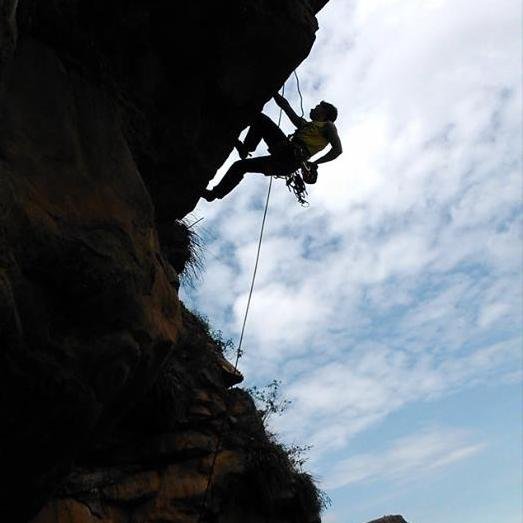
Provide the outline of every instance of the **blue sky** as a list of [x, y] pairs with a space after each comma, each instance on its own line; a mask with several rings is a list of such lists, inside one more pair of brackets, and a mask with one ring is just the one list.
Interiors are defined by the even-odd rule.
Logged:
[[[283, 396], [293, 402], [283, 416], [271, 420], [271, 427], [286, 441], [313, 445], [307, 466], [334, 501], [323, 520], [328, 523], [363, 523], [387, 513], [402, 513], [410, 523], [521, 523], [522, 259], [521, 7], [515, 0], [396, 0], [333, 0], [319, 16], [320, 30], [312, 55], [298, 68], [306, 110], [324, 98], [340, 107], [338, 126], [344, 149], [343, 157], [321, 168], [319, 181], [310, 191], [310, 208], [300, 208], [281, 180], [274, 183], [261, 262], [240, 364], [248, 387], [281, 379]], [[215, 327], [237, 341], [247, 297], [268, 180], [253, 173], [224, 201], [199, 204], [192, 218], [206, 218], [196, 227], [207, 243], [206, 271], [198, 288], [181, 293], [188, 306], [207, 315]], [[293, 76], [285, 87], [292, 104], [300, 107]], [[271, 101], [264, 110], [276, 118], [276, 108]], [[224, 169], [237, 158], [233, 152]]]

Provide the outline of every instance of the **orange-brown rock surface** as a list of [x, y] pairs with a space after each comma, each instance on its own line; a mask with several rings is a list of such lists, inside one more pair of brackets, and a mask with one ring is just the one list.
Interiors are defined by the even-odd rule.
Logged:
[[172, 356], [152, 389], [111, 434], [78, 459], [75, 468], [64, 480], [53, 497], [31, 523], [79, 522], [192, 522], [205, 521], [228, 522], [318, 522], [321, 503], [309, 477], [293, 467], [286, 452], [267, 435], [249, 394], [239, 389], [228, 389], [227, 384], [240, 380], [242, 376], [223, 365], [223, 359], [200, 320], [187, 311], [183, 311], [185, 331], [179, 345], [179, 351]]
[[[3, 521], [89, 521], [178, 522], [203, 521], [316, 521], [319, 513], [308, 479], [293, 470], [283, 452], [267, 436], [249, 396], [231, 387], [241, 380], [197, 318], [184, 309], [178, 298], [179, 274], [185, 266], [184, 240], [174, 222], [195, 206], [200, 192], [232, 149], [236, 136], [310, 51], [317, 28], [315, 14], [326, 0], [233, 0], [229, 2], [183, 2], [131, 0], [108, 2], [100, 0], [0, 0], [0, 357], [1, 461], [7, 484], [1, 495]], [[202, 513], [206, 480], [216, 444], [220, 443], [214, 479]]]

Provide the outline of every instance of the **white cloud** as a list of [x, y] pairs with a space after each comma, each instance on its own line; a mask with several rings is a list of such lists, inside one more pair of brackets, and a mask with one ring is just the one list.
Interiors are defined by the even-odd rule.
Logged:
[[513, 373], [512, 362], [518, 358], [520, 348], [517, 340], [510, 342], [498, 343], [480, 348], [469, 354], [448, 358], [425, 352], [417, 354], [373, 343], [364, 344], [343, 355], [343, 360], [328, 363], [301, 373], [297, 379], [289, 384], [286, 390], [287, 396], [292, 402], [292, 407], [286, 415], [274, 420], [274, 428], [293, 440], [309, 441], [315, 447], [313, 455], [315, 460], [332, 451], [342, 449], [353, 436], [375, 424], [399, 408], [416, 401], [433, 400], [463, 387], [491, 381], [499, 372], [501, 381]]
[[[331, 100], [340, 107], [339, 129], [345, 152], [338, 160], [320, 168], [319, 182], [310, 189], [311, 208], [301, 209], [280, 180], [274, 183], [264, 244], [244, 345], [246, 353], [240, 364], [250, 383], [263, 384], [275, 378], [283, 380], [283, 394], [295, 402], [275, 426], [289, 438], [315, 444], [317, 465], [322, 454], [346, 449], [350, 439], [406, 405], [433, 400], [474, 385], [515, 382], [519, 378], [522, 306], [521, 177], [522, 138], [520, 5], [515, 0], [359, 1], [331, 2], [321, 15], [317, 45], [299, 71], [306, 107], [321, 99]], [[212, 241], [209, 248], [219, 259], [209, 256], [205, 284], [190, 296], [195, 306], [209, 316], [228, 335], [239, 334], [254, 261], [268, 179], [249, 174], [235, 192], [220, 202], [200, 204]], [[434, 460], [456, 459], [476, 447], [458, 444], [433, 450]], [[285, 91], [298, 103], [292, 78]], [[274, 116], [274, 105], [265, 107]]]
[[323, 523], [337, 523], [340, 521], [334, 513], [330, 513], [325, 515], [322, 518]]
[[485, 447], [484, 442], [471, 442], [468, 434], [462, 430], [451, 429], [431, 428], [417, 434], [410, 435], [396, 440], [386, 449], [376, 452], [352, 456], [335, 465], [325, 486], [332, 489], [356, 483], [365, 482], [382, 481], [388, 483], [395, 482], [416, 481], [434, 472], [461, 460], [469, 458], [482, 451]]

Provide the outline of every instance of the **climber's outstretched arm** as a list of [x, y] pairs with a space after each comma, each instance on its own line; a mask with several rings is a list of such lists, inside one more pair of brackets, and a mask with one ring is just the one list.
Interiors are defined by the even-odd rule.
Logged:
[[328, 162], [334, 160], [343, 153], [341, 142], [336, 128], [334, 124], [330, 122], [327, 122], [325, 132], [331, 146], [331, 149], [327, 153], [311, 163], [316, 165]]
[[276, 103], [285, 113], [293, 124], [298, 128], [305, 124], [306, 120], [298, 116], [295, 112], [291, 107], [288, 101], [281, 95], [278, 93], [274, 95], [274, 99]]

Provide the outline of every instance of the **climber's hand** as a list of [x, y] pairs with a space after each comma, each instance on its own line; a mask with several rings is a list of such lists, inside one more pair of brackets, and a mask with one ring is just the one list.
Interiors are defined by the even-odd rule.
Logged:
[[274, 94], [274, 99], [277, 105], [282, 109], [293, 124], [299, 129], [306, 121], [295, 113], [291, 107], [289, 103], [283, 96], [278, 93]]

